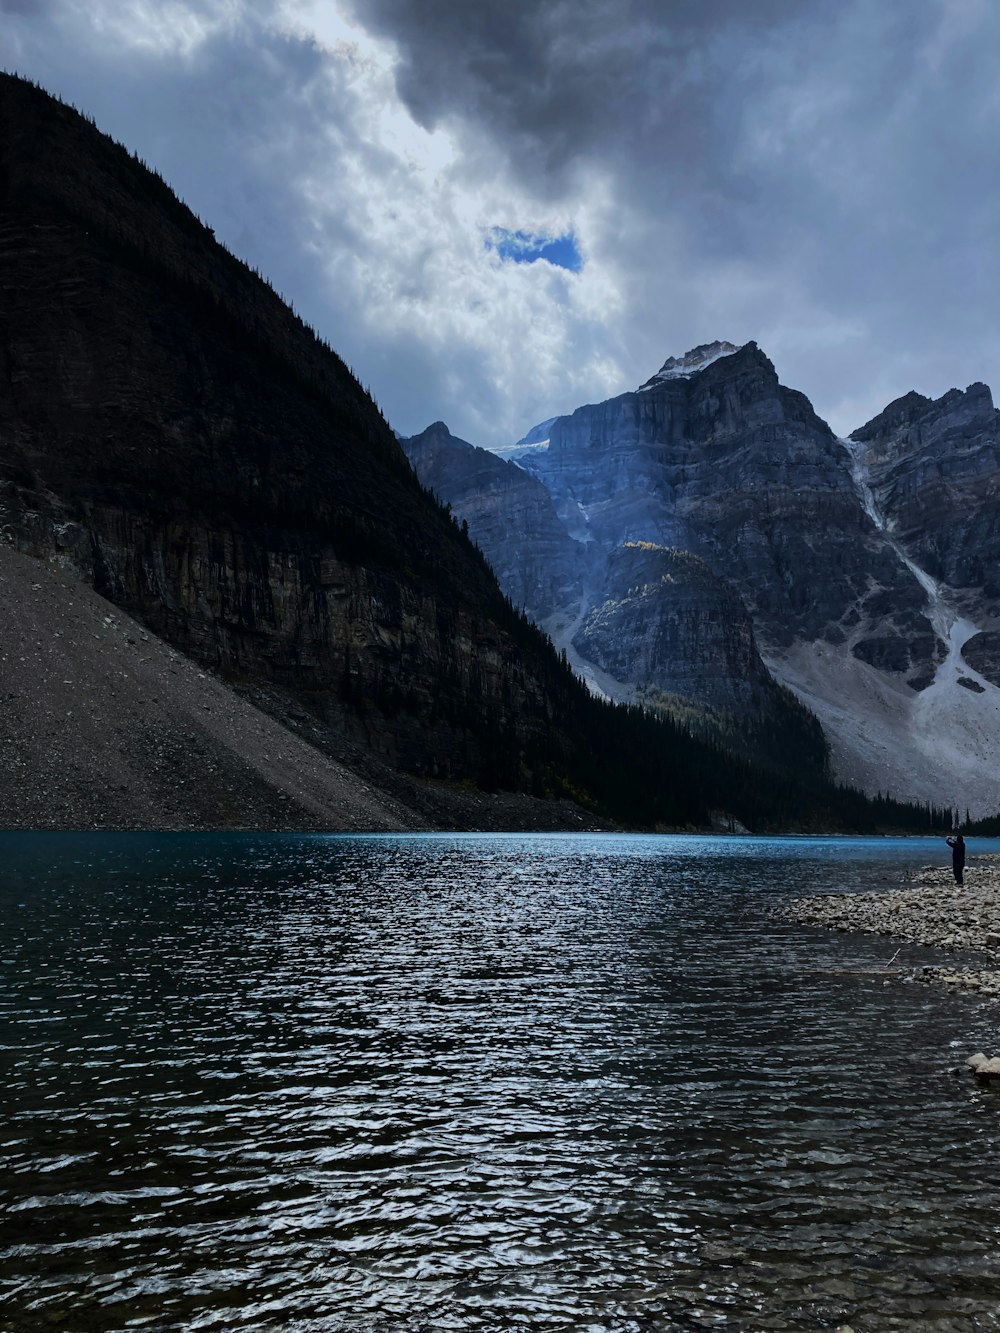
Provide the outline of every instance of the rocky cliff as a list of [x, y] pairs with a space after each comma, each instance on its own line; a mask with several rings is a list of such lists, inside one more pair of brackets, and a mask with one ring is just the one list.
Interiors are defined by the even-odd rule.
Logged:
[[549, 450], [537, 458], [532, 469], [551, 492], [568, 525], [608, 550], [627, 537], [692, 551], [737, 589], [765, 646], [782, 648], [797, 638], [812, 638], [866, 611], [872, 576], [897, 607], [919, 610], [923, 601], [919, 586], [898, 559], [880, 543], [859, 503], [844, 448], [802, 395], [781, 385], [771, 362], [753, 342], [720, 356], [711, 347], [702, 369], [695, 362], [683, 373], [670, 363], [636, 392], [581, 409], [551, 425]]
[[818, 772], [826, 768], [826, 750], [819, 724], [770, 675], [759, 653], [752, 619], [732, 585], [714, 574], [704, 560], [694, 554], [641, 541], [625, 543], [612, 552], [605, 563], [603, 580], [571, 643], [577, 660], [597, 667], [605, 680], [633, 683], [632, 698], [650, 710], [678, 717], [702, 732], [721, 736], [730, 744], [777, 763], [795, 763]]
[[[847, 451], [802, 395], [782, 386], [771, 363], [755, 344], [714, 343], [672, 359], [636, 391], [550, 421], [531, 433], [513, 455], [521, 469], [543, 485], [575, 547], [560, 556], [574, 560], [584, 599], [567, 598], [551, 612], [539, 612], [519, 547], [495, 512], [486, 551], [509, 593], [514, 586], [508, 570], [517, 568], [525, 603], [594, 686], [616, 698], [656, 700], [688, 716], [691, 709], [718, 722], [779, 733], [802, 720], [761, 662], [758, 645], [773, 656], [800, 639], [847, 643], [859, 657], [888, 659], [917, 674], [934, 655], [935, 638], [923, 613], [924, 593], [913, 575], [885, 543], [860, 505]], [[474, 538], [480, 540], [480, 521], [468, 495], [469, 464], [453, 454], [435, 474], [434, 489], [449, 502], [460, 498]], [[632, 592], [626, 571], [643, 548], [663, 550], [673, 568]], [[562, 566], [561, 581], [568, 586], [575, 570]], [[429, 481], [425, 462], [414, 458], [420, 477]]]
[[752, 706], [754, 692], [772, 683], [757, 650], [752, 620], [731, 585], [715, 576], [704, 561], [690, 553], [641, 542], [628, 542], [612, 552], [605, 569], [604, 582], [573, 641], [579, 653], [618, 680], [642, 682], [644, 690], [691, 699], [698, 698], [719, 709], [745, 711]]
[[877, 504], [891, 520], [892, 531], [912, 556], [934, 578], [942, 580], [970, 607], [993, 616], [1000, 614], [1000, 418], [987, 385], [976, 383], [963, 390], [953, 389], [935, 401], [912, 392], [888, 406], [881, 414], [851, 435], [864, 448], [868, 473]]

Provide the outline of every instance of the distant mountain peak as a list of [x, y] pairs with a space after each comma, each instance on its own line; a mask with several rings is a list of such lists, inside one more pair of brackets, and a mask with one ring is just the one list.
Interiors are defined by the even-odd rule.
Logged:
[[424, 431], [420, 433], [422, 437], [447, 438], [451, 436], [449, 428], [445, 422], [437, 420], [426, 427]]
[[669, 357], [658, 372], [640, 387], [645, 389], [663, 380], [689, 377], [699, 372], [717, 360], [735, 353], [742, 349], [727, 341], [716, 341], [697, 346], [680, 357]]
[[551, 428], [560, 417], [554, 416], [536, 425], [521, 438], [514, 447], [547, 444], [550, 434]]
[[959, 428], [988, 423], [996, 414], [992, 394], [988, 386], [978, 381], [971, 384], [964, 390], [952, 388], [935, 400], [912, 390], [892, 402], [876, 416], [852, 433], [851, 438], [863, 443], [883, 439], [920, 421], [926, 427], [932, 423], [939, 427]]

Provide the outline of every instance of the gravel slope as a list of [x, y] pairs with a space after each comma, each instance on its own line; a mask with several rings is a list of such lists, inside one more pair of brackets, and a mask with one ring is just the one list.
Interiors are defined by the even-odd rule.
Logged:
[[[830, 743], [832, 767], [837, 779], [871, 793], [882, 791], [902, 800], [949, 805], [976, 818], [994, 813], [998, 807], [997, 771], [1000, 760], [1000, 690], [966, 664], [957, 650], [940, 666], [935, 684], [918, 695], [903, 681], [853, 658], [848, 646], [820, 643], [798, 643], [784, 655], [764, 655], [772, 674], [818, 716]], [[959, 685], [960, 677], [972, 682], [972, 688]]]
[[474, 789], [419, 781], [388, 769], [276, 693], [260, 690], [248, 698], [190, 661], [81, 582], [72, 570], [23, 555], [0, 543], [0, 829], [268, 829], [350, 831], [465, 830], [524, 831], [609, 829], [615, 827], [567, 801], [543, 801], [521, 793], [485, 794]]
[[254, 828], [390, 830], [427, 827], [426, 818], [329, 758], [154, 636], [67, 571], [0, 546], [0, 828]]

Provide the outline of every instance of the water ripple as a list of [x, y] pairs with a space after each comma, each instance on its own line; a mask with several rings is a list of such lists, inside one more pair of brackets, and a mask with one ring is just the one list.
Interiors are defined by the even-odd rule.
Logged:
[[1000, 1232], [990, 1176], [1000, 1143], [1000, 1100], [946, 1073], [967, 1051], [990, 1044], [996, 1016], [980, 1001], [842, 972], [886, 962], [886, 943], [775, 924], [768, 909], [785, 893], [866, 886], [929, 854], [927, 845], [643, 838], [39, 836], [3, 836], [0, 1062], [6, 1113], [0, 1133], [0, 1311], [6, 1328], [349, 1331], [530, 1328], [648, 1333], [662, 1329], [1000, 1329]]

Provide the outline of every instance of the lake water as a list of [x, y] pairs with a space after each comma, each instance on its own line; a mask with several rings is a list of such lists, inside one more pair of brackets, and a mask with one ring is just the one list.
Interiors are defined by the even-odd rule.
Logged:
[[[562, 1330], [1000, 1328], [1000, 1097], [948, 1072], [975, 1049], [997, 1050], [999, 1009], [988, 1001], [862, 974], [893, 959], [895, 943], [775, 923], [769, 913], [789, 894], [893, 885], [905, 867], [948, 860], [940, 841], [591, 836], [7, 835], [0, 835], [0, 1327], [11, 1330], [382, 1330], [519, 1329]], [[938, 961], [932, 952], [906, 947], [895, 963]]]

